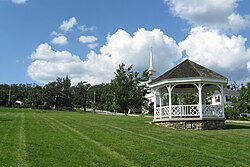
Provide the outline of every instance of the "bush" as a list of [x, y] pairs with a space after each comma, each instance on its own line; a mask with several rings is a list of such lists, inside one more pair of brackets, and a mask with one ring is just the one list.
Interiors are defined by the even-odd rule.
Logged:
[[234, 107], [226, 107], [225, 110], [225, 115], [227, 119], [239, 119], [240, 114], [239, 113], [237, 110], [236, 111]]
[[40, 109], [45, 110], [49, 110], [51, 108], [47, 105], [37, 105], [39, 106], [34, 106], [33, 109]]
[[62, 109], [69, 111], [75, 111], [77, 110], [72, 107], [65, 107]]
[[250, 118], [248, 117], [239, 117], [239, 120], [246, 121], [250, 121]]

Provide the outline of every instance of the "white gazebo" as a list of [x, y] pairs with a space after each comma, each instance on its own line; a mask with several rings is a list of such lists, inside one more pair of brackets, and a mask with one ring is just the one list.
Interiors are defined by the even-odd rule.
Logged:
[[[154, 94], [155, 102], [159, 100], [160, 104], [154, 103], [154, 116], [153, 123], [159, 124], [163, 124], [165, 126], [184, 129], [220, 129], [224, 128], [225, 117], [224, 110], [224, 103], [217, 105], [210, 105], [206, 104], [207, 94], [217, 90], [220, 92], [220, 96], [223, 97], [223, 89], [226, 85], [228, 81], [227, 78], [190, 60], [186, 58], [186, 60], [176, 66], [156, 79], [149, 83], [150, 88]], [[198, 98], [197, 104], [184, 104], [181, 97], [186, 94], [196, 94]], [[178, 97], [178, 104], [172, 104], [172, 96], [174, 95]], [[167, 97], [167, 99], [163, 98]]]

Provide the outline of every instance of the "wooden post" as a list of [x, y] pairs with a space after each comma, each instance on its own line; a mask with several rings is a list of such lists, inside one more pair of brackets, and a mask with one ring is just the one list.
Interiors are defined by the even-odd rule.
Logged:
[[171, 85], [169, 85], [167, 86], [169, 98], [169, 118], [172, 118], [172, 98], [171, 93], [172, 89]]
[[162, 105], [162, 96], [160, 92], [159, 91], [160, 94], [159, 99], [160, 111], [159, 109], [160, 113], [160, 119], [162, 119], [162, 114], [163, 116], [162, 111], [162, 107], [161, 109]]
[[156, 96], [157, 90], [154, 90], [154, 119], [156, 119], [156, 99], [157, 101]]
[[203, 84], [202, 83], [198, 83], [198, 85], [196, 85], [198, 90], [199, 98], [199, 104], [200, 118], [204, 117], [203, 116], [202, 109], [202, 90]]
[[224, 97], [224, 93], [223, 84], [222, 84], [218, 87], [220, 87], [220, 93], [221, 105], [222, 113], [222, 117], [225, 118], [224, 105], [224, 99], [225, 101]]

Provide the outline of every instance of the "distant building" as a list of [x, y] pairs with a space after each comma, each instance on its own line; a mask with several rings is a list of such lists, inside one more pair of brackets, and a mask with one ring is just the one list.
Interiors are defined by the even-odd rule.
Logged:
[[232, 91], [229, 87], [225, 87], [223, 91], [224, 91], [224, 95], [221, 100], [220, 92], [217, 89], [212, 96], [211, 103], [213, 105], [220, 105], [222, 100], [223, 100], [224, 104], [230, 106], [231, 106], [232, 102], [232, 98], [234, 97], [238, 97], [239, 95], [239, 91], [233, 90]]

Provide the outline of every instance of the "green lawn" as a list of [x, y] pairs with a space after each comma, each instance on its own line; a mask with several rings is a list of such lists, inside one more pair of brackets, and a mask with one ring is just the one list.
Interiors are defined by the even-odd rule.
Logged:
[[0, 108], [0, 166], [28, 166], [32, 167], [43, 166], [109, 166], [208, 166], [249, 166], [250, 162], [250, 125], [228, 124], [226, 130], [209, 130], [205, 131], [183, 130], [176, 130], [154, 125], [147, 124], [152, 118], [105, 115], [101, 115], [89, 113], [67, 112], [47, 111], [27, 109], [18, 109]]

